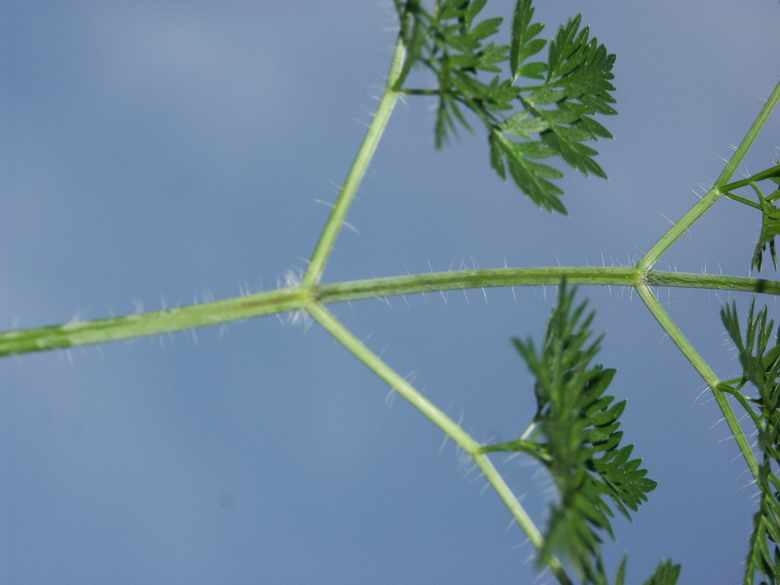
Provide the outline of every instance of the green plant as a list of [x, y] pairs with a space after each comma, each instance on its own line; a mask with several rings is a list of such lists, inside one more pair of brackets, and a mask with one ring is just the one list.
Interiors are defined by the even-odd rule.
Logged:
[[[752, 265], [760, 269], [765, 247], [775, 260], [773, 241], [777, 231], [774, 202], [777, 192], [765, 196], [758, 181], [777, 178], [777, 165], [740, 182], [731, 179], [780, 96], [777, 88], [714, 187], [634, 267], [601, 267], [471, 270], [319, 285], [334, 243], [397, 99], [404, 93], [437, 96], [436, 141], [440, 145], [461, 126], [477, 125], [464, 110], [485, 126], [491, 148], [490, 163], [500, 176], [512, 179], [524, 194], [546, 209], [565, 213], [560, 188], [552, 181], [561, 177], [559, 168], [536, 161], [556, 157], [582, 173], [604, 176], [587, 141], [610, 134], [593, 116], [614, 113], [610, 105], [612, 57], [574, 19], [562, 27], [551, 46], [549, 61], [535, 59], [544, 46], [529, 2], [517, 2], [509, 46], [488, 42], [500, 23], [477, 18], [484, 2], [440, 2], [432, 12], [417, 2], [395, 2], [402, 25], [388, 86], [356, 161], [300, 284], [276, 291], [188, 307], [98, 321], [5, 333], [0, 340], [0, 351], [7, 355], [123, 339], [290, 311], [306, 311], [393, 388], [426, 415], [473, 458], [534, 544], [541, 548], [540, 560], [552, 568], [561, 582], [573, 582], [555, 556], [560, 552], [579, 578], [594, 582], [605, 579], [598, 554], [601, 534], [610, 532], [610, 508], [601, 496], [607, 496], [624, 515], [636, 510], [654, 484], [645, 479], [628, 447], [619, 447], [618, 419], [623, 407], [604, 395], [612, 371], [591, 364], [599, 345], [590, 341], [590, 323], [581, 304], [575, 308], [571, 290], [561, 286], [560, 301], [539, 354], [530, 342], [517, 342], [518, 349], [537, 378], [538, 411], [532, 427], [519, 440], [482, 446], [377, 356], [324, 307], [327, 303], [418, 292], [484, 287], [550, 284], [614, 284], [635, 288], [659, 322], [709, 384], [756, 480], [762, 488], [772, 482], [773, 440], [764, 421], [772, 421], [773, 349], [766, 346], [773, 327], [750, 315], [748, 340], [758, 339], [759, 353], [753, 358], [754, 342], [744, 344], [745, 375], [724, 385], [671, 320], [651, 290], [651, 286], [701, 287], [777, 294], [777, 283], [760, 279], [665, 272], [652, 269], [666, 251], [715, 201], [726, 196], [762, 211], [763, 227]], [[551, 470], [562, 497], [562, 504], [554, 510], [546, 541], [485, 455], [495, 450], [517, 450], [531, 454]], [[758, 425], [764, 458], [760, 466], [725, 396], [739, 394], [749, 380], [763, 393], [757, 399], [741, 401]], [[771, 574], [773, 562], [766, 539], [775, 540], [772, 500], [762, 501], [748, 568]], [[415, 61], [433, 70], [439, 87], [420, 89], [403, 86]], [[677, 569], [662, 562], [652, 583], [674, 583]], [[735, 314], [727, 311], [724, 321], [741, 351]], [[755, 203], [737, 189], [752, 189], [759, 199]], [[579, 434], [557, 434], [556, 428], [576, 429], [583, 426]], [[621, 489], [615, 474], [629, 478], [628, 489]], [[529, 78], [526, 87], [515, 84], [515, 78]], [[571, 527], [580, 538], [565, 537]]]

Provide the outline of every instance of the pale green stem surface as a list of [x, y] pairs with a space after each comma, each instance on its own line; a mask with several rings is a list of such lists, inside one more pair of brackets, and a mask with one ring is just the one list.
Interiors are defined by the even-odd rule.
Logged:
[[[637, 264], [637, 270], [646, 275], [638, 285], [637, 290], [644, 302], [663, 328], [704, 379], [711, 389], [727, 423], [752, 474], [758, 481], [758, 463], [724, 391], [718, 389], [719, 380], [707, 363], [694, 348], [660, 304], [648, 285], [661, 284], [657, 279], [651, 279], [651, 268], [674, 243], [684, 233], [727, 191], [726, 187], [766, 123], [780, 99], [780, 82], [778, 82], [742, 141], [709, 192], [665, 233]], [[764, 292], [769, 292], [776, 289], [777, 283], [767, 282], [761, 284]]]
[[[544, 541], [543, 536], [486, 454], [482, 452], [480, 444], [474, 439], [457, 423], [449, 417], [374, 353], [357, 338], [320, 303], [312, 303], [308, 308], [309, 313], [337, 340], [381, 379], [438, 427], [466, 453], [471, 457], [530, 540], [538, 549], [542, 547]], [[548, 565], [561, 583], [567, 585], [571, 582], [557, 559], [552, 559]]]
[[719, 379], [707, 363], [696, 350], [662, 306], [648, 286], [641, 283], [637, 288], [638, 293], [648, 308], [664, 330], [710, 387], [728, 425], [753, 476], [757, 479], [759, 470], [757, 461], [741, 426], [727, 398], [722, 390], [718, 389]]
[[400, 37], [394, 51], [387, 83], [385, 91], [343, 186], [324, 228], [302, 281], [302, 287], [309, 289], [316, 285], [321, 277], [328, 259], [347, 214], [387, 125], [400, 93], [395, 87], [402, 72], [405, 58], [405, 48]]
[[91, 321], [74, 320], [62, 325], [11, 331], [0, 333], [0, 356], [12, 355], [115, 341], [160, 334], [248, 319], [265, 315], [282, 313], [299, 309], [309, 301], [311, 294], [299, 288], [277, 290], [254, 295], [174, 308]]
[[762, 129], [780, 99], [780, 83], [779, 81], [729, 162], [727, 164], [712, 188], [679, 220], [674, 224], [644, 256], [636, 266], [643, 272], [648, 272], [661, 257], [723, 194], [721, 188], [727, 184], [741, 163]]
[[[301, 287], [277, 290], [196, 305], [91, 321], [73, 321], [66, 324], [0, 333], [0, 356], [6, 356], [107, 342], [161, 334], [304, 309], [314, 298], [324, 304], [401, 295], [461, 289], [524, 286], [557, 285], [564, 276], [570, 284], [588, 284], [635, 287], [641, 280], [638, 269], [613, 267], [557, 267], [490, 269], [420, 274], [319, 285], [309, 292]], [[780, 282], [760, 279], [689, 273], [652, 271], [645, 278], [648, 285], [753, 292], [780, 295]]]

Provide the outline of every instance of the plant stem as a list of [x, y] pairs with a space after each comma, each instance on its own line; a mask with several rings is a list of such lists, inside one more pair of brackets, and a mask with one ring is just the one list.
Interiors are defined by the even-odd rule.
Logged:
[[753, 184], [771, 177], [776, 177], [780, 171], [780, 165], [777, 165], [769, 169], [764, 170], [749, 177], [723, 186], [721, 190], [725, 191], [732, 190]]
[[310, 302], [311, 294], [300, 288], [277, 290], [259, 294], [164, 310], [91, 321], [72, 321], [62, 325], [4, 332], [0, 334], [0, 356], [11, 355], [86, 345], [153, 335], [248, 319], [254, 317], [297, 310]]
[[464, 451], [470, 454], [477, 452], [480, 448], [479, 443], [470, 436], [456, 423], [418, 391], [408, 382], [383, 361], [358, 339], [334, 316], [322, 305], [318, 303], [312, 303], [308, 308], [308, 312], [334, 337], [370, 369], [437, 426], [448, 436], [454, 440]]
[[[153, 335], [304, 309], [314, 298], [324, 304], [409, 294], [475, 288], [557, 285], [564, 275], [570, 284], [591, 284], [635, 287], [641, 280], [637, 268], [603, 267], [557, 267], [489, 269], [419, 274], [319, 285], [311, 292], [301, 287], [271, 291], [191, 306], [112, 318], [0, 333], [0, 356], [12, 355], [100, 343]], [[649, 285], [753, 292], [780, 295], [780, 283], [768, 280], [705, 274], [652, 271], [644, 278]]]
[[671, 227], [645, 255], [636, 266], [641, 272], [648, 272], [661, 257], [710, 207], [716, 203], [722, 193], [717, 189], [713, 188], [708, 191], [690, 210]]
[[[323, 303], [329, 303], [410, 294], [474, 288], [521, 286], [558, 285], [563, 276], [571, 284], [624, 286], [635, 287], [641, 280], [640, 272], [635, 268], [603, 267], [559, 267], [489, 269], [443, 272], [382, 278], [321, 285], [315, 291], [314, 296]], [[780, 282], [762, 279], [693, 273], [651, 271], [644, 280], [652, 286], [660, 286], [753, 292], [780, 295]]]
[[765, 125], [777, 104], [780, 99], [780, 80], [775, 87], [742, 141], [735, 151], [733, 155], [714, 185], [714, 189], [719, 189], [723, 187], [727, 184], [742, 162], [744, 158]]
[[758, 480], [759, 468], [756, 458], [725, 394], [718, 386], [721, 381], [663, 308], [647, 284], [641, 283], [636, 289], [648, 308], [665, 331], [702, 377], [711, 389], [727, 423], [753, 476]]
[[405, 48], [399, 36], [393, 55], [390, 70], [385, 91], [343, 186], [324, 228], [302, 281], [302, 287], [310, 289], [319, 282], [328, 259], [352, 202], [363, 179], [366, 171], [380, 141], [399, 96], [399, 92], [395, 86], [402, 72], [405, 58]]
[[715, 203], [726, 190], [725, 186], [741, 163], [780, 99], [780, 82], [778, 82], [759, 114], [712, 188], [679, 220], [674, 224], [644, 256], [636, 267], [643, 272], [648, 272], [652, 267], [673, 244], [684, 233]]
[[[472, 458], [530, 540], [537, 548], [541, 548], [544, 541], [543, 536], [486, 454], [482, 453], [480, 444], [474, 439], [460, 426], [430, 401], [358, 339], [320, 303], [312, 303], [308, 308], [309, 313], [336, 339], [351, 353], [439, 428]], [[570, 585], [571, 582], [557, 559], [551, 559], [550, 568], [562, 584]]]

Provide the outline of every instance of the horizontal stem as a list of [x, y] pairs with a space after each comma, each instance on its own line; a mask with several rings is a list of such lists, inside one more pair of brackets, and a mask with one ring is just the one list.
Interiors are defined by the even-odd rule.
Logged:
[[298, 310], [310, 301], [311, 295], [301, 288], [281, 289], [249, 296], [239, 297], [200, 304], [92, 321], [72, 321], [62, 325], [11, 331], [0, 333], [0, 356], [12, 355], [114, 341], [161, 334], [229, 322], [238, 321], [260, 316]]
[[[314, 298], [323, 304], [419, 293], [476, 288], [557, 285], [564, 276], [570, 284], [627, 286], [634, 287], [641, 282], [640, 273], [636, 268], [608, 267], [555, 267], [486, 269], [419, 274], [319, 285], [311, 293], [303, 288], [282, 289], [207, 303], [126, 316], [0, 333], [0, 357], [154, 335], [304, 309]], [[780, 283], [770, 280], [707, 274], [652, 271], [644, 277], [647, 285], [739, 291], [780, 295]]]
[[563, 267], [542, 267], [538, 268], [516, 268], [465, 270], [400, 276], [320, 285], [315, 292], [316, 298], [325, 303], [339, 302], [369, 298], [462, 289], [495, 287], [557, 285], [564, 275], [570, 284], [606, 284], [622, 286], [634, 286], [638, 280], [638, 273], [635, 268]]
[[[592, 267], [545, 267], [541, 268], [514, 268], [443, 272], [372, 279], [320, 285], [314, 293], [319, 302], [328, 303], [419, 293], [489, 287], [558, 285], [564, 276], [569, 284], [626, 286], [635, 287], [641, 280], [640, 273], [636, 268]], [[643, 279], [648, 285], [657, 286], [739, 291], [780, 295], [780, 282], [763, 279], [694, 273], [652, 271]]]
[[650, 271], [644, 279], [647, 285], [688, 288], [695, 288], [741, 292], [748, 292], [765, 294], [780, 295], [780, 282], [772, 280], [721, 275], [659, 271]]

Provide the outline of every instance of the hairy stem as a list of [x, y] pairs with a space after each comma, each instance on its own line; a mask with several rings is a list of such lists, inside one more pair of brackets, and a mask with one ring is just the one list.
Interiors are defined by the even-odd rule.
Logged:
[[757, 461], [741, 426], [725, 394], [718, 386], [720, 381], [717, 376], [664, 309], [647, 284], [641, 283], [636, 289], [648, 308], [665, 331], [702, 377], [711, 389], [727, 423], [752, 474], [758, 481], [759, 467]]
[[652, 267], [673, 244], [680, 237], [720, 198], [724, 191], [729, 190], [724, 188], [740, 165], [780, 99], [780, 82], [778, 82], [762, 109], [712, 188], [679, 220], [674, 224], [644, 256], [636, 266], [643, 272], [648, 272]]
[[[530, 540], [538, 548], [542, 547], [544, 540], [541, 533], [488, 457], [481, 449], [480, 444], [467, 433], [463, 428], [450, 418], [359, 340], [320, 303], [312, 303], [308, 308], [309, 313], [339, 342], [381, 379], [438, 427], [466, 453], [472, 458]], [[560, 582], [565, 585], [570, 585], [571, 581], [568, 577], [557, 559], [552, 559], [549, 566]]]
[[74, 320], [62, 325], [4, 332], [0, 334], [0, 356], [12, 355], [143, 337], [247, 319], [260, 316], [297, 310], [310, 302], [311, 294], [300, 288], [277, 290], [259, 294], [164, 310], [91, 321]]
[[328, 259], [352, 202], [363, 179], [366, 171], [380, 141], [399, 96], [396, 85], [402, 73], [406, 52], [402, 41], [399, 37], [395, 48], [385, 91], [343, 186], [324, 228], [302, 281], [302, 286], [309, 289], [316, 285], [321, 277]]
[[[0, 333], [0, 356], [4, 356], [93, 344], [160, 334], [304, 309], [314, 299], [326, 304], [330, 303], [440, 291], [499, 287], [557, 285], [564, 276], [569, 283], [635, 287], [641, 280], [639, 271], [635, 268], [605, 267], [557, 267], [488, 269], [419, 274], [320, 285], [309, 291], [301, 287], [277, 290], [196, 305], [92, 321], [73, 321], [66, 324]], [[780, 282], [761, 279], [690, 273], [652, 271], [644, 278], [648, 285], [754, 292], [780, 295]]]

